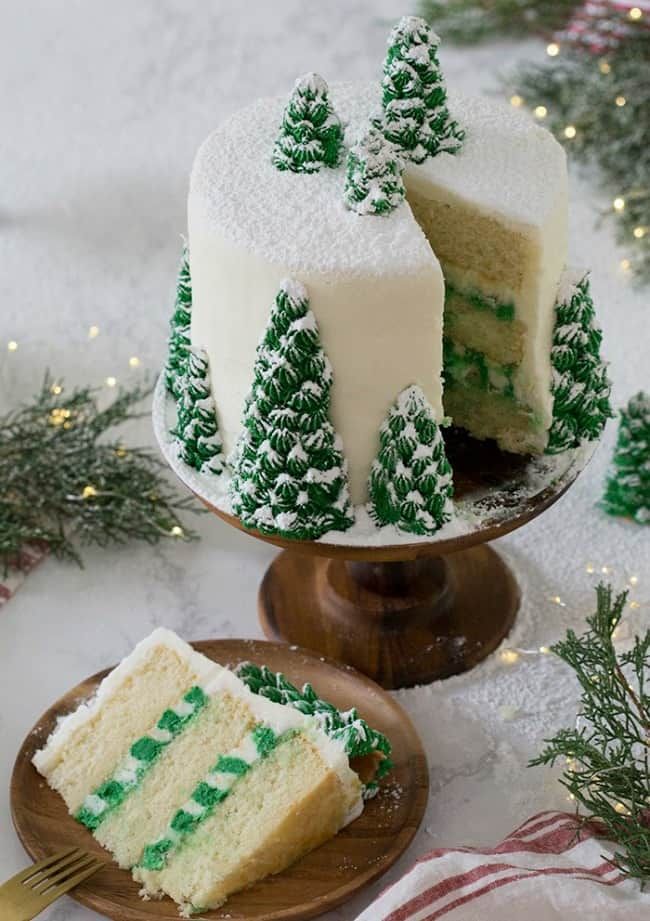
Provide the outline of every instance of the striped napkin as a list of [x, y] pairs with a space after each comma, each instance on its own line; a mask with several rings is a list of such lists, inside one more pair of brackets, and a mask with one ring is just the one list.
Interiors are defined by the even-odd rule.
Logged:
[[614, 850], [611, 844], [598, 837], [596, 825], [579, 823], [575, 816], [560, 812], [543, 812], [531, 818], [493, 849], [461, 847], [435, 850], [423, 856], [401, 879], [385, 890], [355, 921], [468, 921], [585, 921], [635, 921], [650, 916], [650, 893], [642, 891], [638, 882], [626, 879], [610, 860]]
[[0, 607], [10, 600], [22, 584], [30, 571], [48, 555], [46, 544], [28, 544], [23, 547], [18, 557], [5, 574], [0, 567]]

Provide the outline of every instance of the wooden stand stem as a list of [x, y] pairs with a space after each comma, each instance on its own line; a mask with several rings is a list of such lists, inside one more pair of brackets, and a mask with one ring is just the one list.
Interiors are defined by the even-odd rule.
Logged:
[[270, 566], [259, 590], [259, 610], [262, 627], [269, 638], [303, 646], [354, 666], [386, 688], [399, 688], [428, 682], [470, 669], [493, 651], [510, 630], [520, 603], [519, 589], [508, 567], [488, 545], [481, 545], [444, 556], [420, 558], [401, 562], [360, 562], [303, 555], [290, 551], [282, 552]]

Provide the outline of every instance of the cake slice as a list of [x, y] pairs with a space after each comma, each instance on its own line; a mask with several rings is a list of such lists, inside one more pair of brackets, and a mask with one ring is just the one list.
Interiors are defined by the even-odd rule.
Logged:
[[145, 896], [171, 895], [185, 914], [220, 906], [231, 893], [282, 869], [335, 834], [362, 812], [363, 800], [376, 790], [377, 779], [390, 767], [388, 740], [362, 722], [354, 710], [342, 713], [320, 699], [307, 684], [301, 693], [281, 676], [249, 664], [242, 667], [241, 676], [208, 660], [168, 630], [156, 630], [104, 679], [93, 699], [62, 720], [32, 762], [62, 796], [70, 812], [109, 850], [120, 867], [131, 869]]

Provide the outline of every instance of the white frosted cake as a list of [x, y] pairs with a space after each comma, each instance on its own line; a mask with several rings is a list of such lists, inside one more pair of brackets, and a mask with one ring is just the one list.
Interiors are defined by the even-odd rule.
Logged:
[[[345, 529], [353, 516], [347, 507], [367, 503], [375, 520], [418, 533], [431, 533], [448, 519], [444, 502], [451, 494], [430, 424], [454, 423], [479, 439], [493, 438], [502, 449], [521, 454], [557, 452], [598, 434], [607, 415], [607, 385], [598, 354], [599, 341], [584, 272], [574, 278], [569, 301], [581, 333], [569, 343], [557, 338], [558, 289], [566, 300], [567, 196], [566, 156], [558, 141], [525, 113], [483, 98], [447, 97], [437, 57], [438, 38], [422, 20], [406, 16], [391, 33], [382, 85], [328, 84], [314, 73], [297, 80], [291, 99], [262, 99], [228, 119], [201, 145], [192, 172], [188, 205], [189, 259], [186, 272], [191, 301], [179, 324], [209, 370], [223, 456], [236, 468], [234, 507], [245, 524], [272, 533], [311, 537], [328, 528]], [[331, 424], [337, 456], [316, 467], [318, 481], [336, 480], [341, 486], [317, 503], [304, 487], [314, 443], [304, 399], [293, 416], [291, 388], [302, 389], [312, 380], [322, 417]], [[293, 346], [298, 324], [308, 322], [324, 358], [319, 373], [296, 365], [302, 353]], [[295, 507], [312, 507], [310, 524], [297, 529]], [[313, 523], [326, 504], [337, 505], [334, 520]], [[277, 298], [289, 302], [292, 325], [281, 318]], [[428, 492], [440, 475], [444, 478], [434, 502]], [[377, 498], [377, 471], [385, 476]]]

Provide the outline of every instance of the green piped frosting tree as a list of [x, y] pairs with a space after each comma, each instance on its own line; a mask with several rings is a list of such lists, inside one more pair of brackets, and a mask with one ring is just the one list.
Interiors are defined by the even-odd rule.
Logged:
[[613, 463], [613, 469], [607, 481], [602, 505], [607, 512], [613, 515], [628, 517], [641, 524], [650, 525], [650, 396], [642, 391], [629, 400], [627, 407], [621, 411], [619, 429]]
[[185, 374], [190, 345], [190, 329], [192, 302], [192, 292], [188, 249], [184, 247], [178, 274], [174, 309], [170, 325], [170, 333], [168, 341], [168, 355], [165, 370], [165, 378], [168, 391], [177, 399], [181, 397], [182, 382]]
[[455, 154], [461, 149], [465, 133], [448, 111], [446, 87], [437, 54], [440, 39], [422, 18], [407, 16], [402, 18], [390, 34], [382, 84], [382, 115], [373, 122], [384, 134], [387, 139], [396, 145], [406, 160], [421, 164], [428, 157], [444, 152]]
[[412, 385], [401, 393], [380, 429], [380, 448], [369, 477], [370, 515], [380, 525], [395, 525], [403, 531], [420, 535], [432, 535], [451, 518], [453, 488], [452, 471], [446, 456], [444, 442], [432, 409], [420, 387]]
[[273, 150], [272, 162], [279, 169], [302, 173], [316, 173], [322, 166], [337, 167], [341, 159], [343, 140], [343, 128], [329, 101], [327, 82], [316, 73], [309, 73], [297, 79], [284, 114], [281, 129]]
[[277, 295], [264, 336], [257, 350], [253, 385], [244, 410], [244, 430], [234, 452], [231, 494], [233, 509], [244, 525], [265, 533], [300, 539], [316, 539], [329, 530], [343, 531], [350, 527], [354, 520], [341, 441], [329, 419], [330, 393], [332, 382], [331, 366], [321, 346], [317, 322], [310, 308], [306, 289], [298, 281], [284, 280]]
[[613, 417], [609, 398], [611, 387], [606, 371], [606, 366], [600, 355], [602, 333], [596, 323], [593, 301], [590, 294], [588, 275], [567, 272], [561, 282], [556, 303], [556, 316], [551, 354], [552, 372], [553, 416], [546, 453], [555, 454], [579, 446], [583, 440], [593, 440], [599, 437], [608, 418]]
[[221, 474], [225, 466], [222, 441], [219, 433], [214, 400], [211, 393], [208, 357], [205, 350], [191, 346], [179, 405], [176, 431], [181, 446], [180, 457], [189, 465], [203, 473]]
[[347, 160], [347, 171], [344, 192], [344, 199], [348, 208], [362, 215], [367, 214], [383, 215], [389, 213], [403, 201], [405, 193], [402, 177], [403, 163], [392, 143], [386, 139], [378, 129], [371, 127], [365, 136], [350, 150]]

